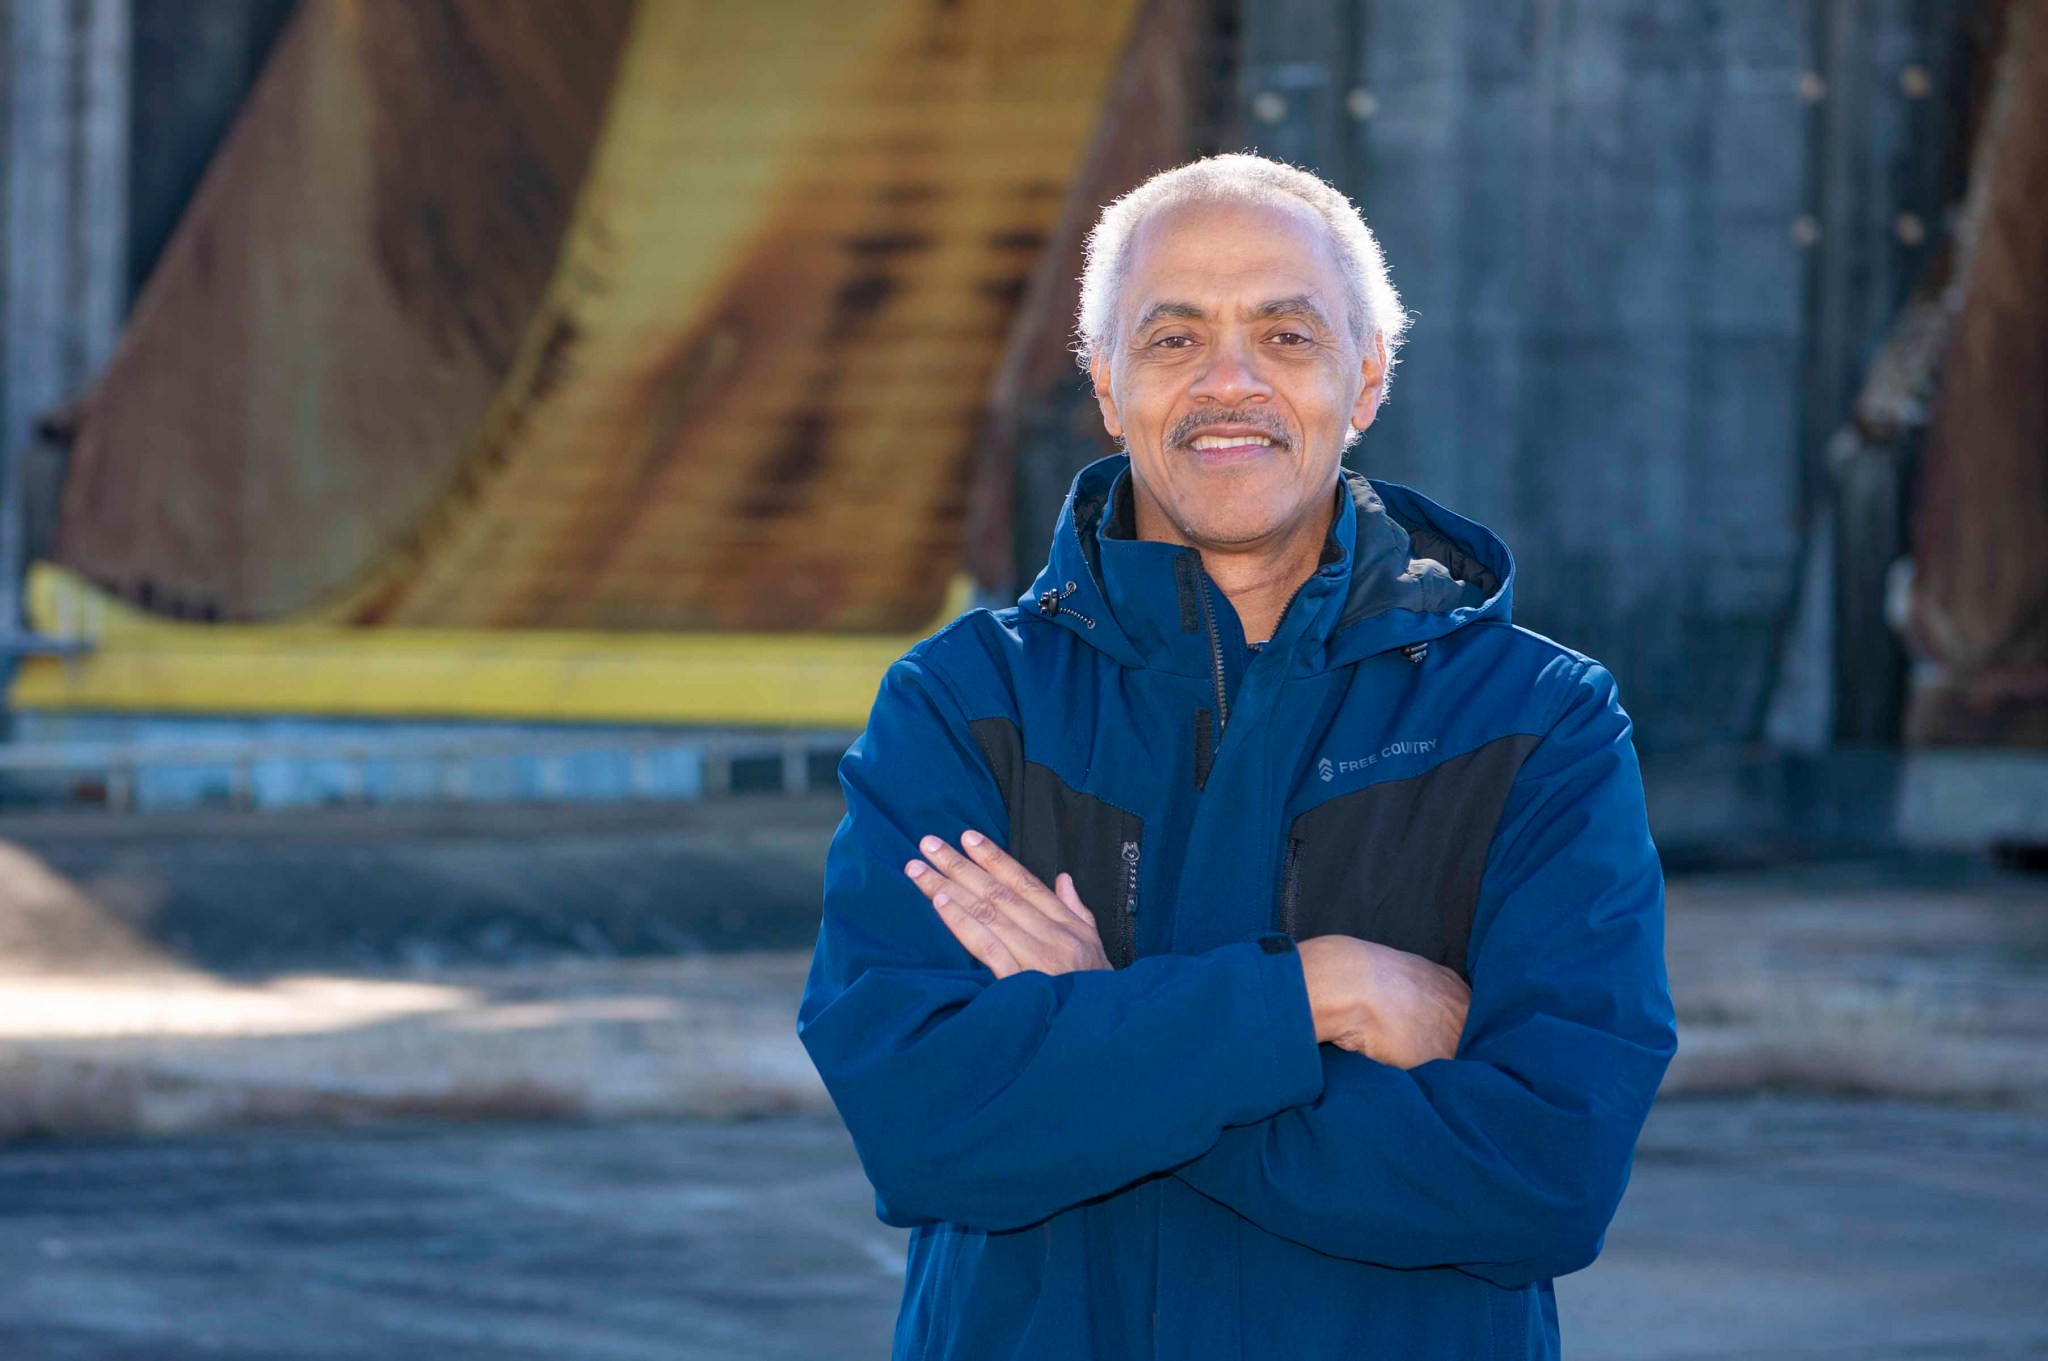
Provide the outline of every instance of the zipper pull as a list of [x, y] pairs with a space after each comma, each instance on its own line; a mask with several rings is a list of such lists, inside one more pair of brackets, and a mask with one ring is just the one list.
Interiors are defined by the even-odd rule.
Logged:
[[1121, 855], [1125, 868], [1125, 882], [1123, 900], [1123, 910], [1128, 915], [1135, 915], [1138, 910], [1140, 847], [1137, 841], [1122, 841]]

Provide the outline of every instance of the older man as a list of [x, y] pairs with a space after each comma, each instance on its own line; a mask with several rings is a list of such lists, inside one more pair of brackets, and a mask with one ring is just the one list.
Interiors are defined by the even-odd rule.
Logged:
[[913, 1229], [895, 1355], [922, 1358], [1535, 1358], [1559, 1354], [1553, 1279], [1592, 1262], [1626, 1183], [1635, 1139], [1676, 1044], [1662, 954], [1662, 886], [1626, 716], [1609, 673], [1589, 657], [1508, 622], [1514, 562], [1497, 536], [1411, 490], [1344, 470], [1340, 457], [1382, 402], [1404, 322], [1376, 242], [1349, 200], [1309, 173], [1236, 154], [1161, 173], [1106, 209], [1090, 236], [1078, 331], [1106, 425], [1126, 451], [1082, 469], [1061, 512], [1046, 569], [1015, 607], [965, 614], [895, 663], [840, 773], [848, 809], [828, 855], [822, 929], [799, 1022], [802, 1038], [851, 1132], [886, 1222]]

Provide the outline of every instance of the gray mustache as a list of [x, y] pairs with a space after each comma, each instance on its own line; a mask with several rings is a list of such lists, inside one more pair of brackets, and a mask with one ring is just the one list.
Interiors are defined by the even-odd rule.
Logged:
[[1274, 441], [1279, 448], [1291, 448], [1291, 442], [1285, 429], [1277, 425], [1269, 417], [1235, 413], [1222, 413], [1198, 418], [1183, 419], [1168, 436], [1168, 443], [1175, 447], [1185, 447], [1201, 428], [1220, 424], [1239, 425], [1254, 428]]

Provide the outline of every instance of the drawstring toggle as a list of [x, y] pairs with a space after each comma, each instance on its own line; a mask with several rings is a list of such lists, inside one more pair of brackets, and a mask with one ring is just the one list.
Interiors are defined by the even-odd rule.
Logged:
[[[1049, 589], [1040, 595], [1038, 602], [1042, 612], [1049, 618], [1057, 616], [1062, 610], [1062, 601], [1077, 589], [1077, 583], [1068, 580], [1060, 593]], [[1095, 622], [1084, 614], [1067, 606], [1065, 611], [1078, 619], [1089, 629], [1095, 628]]]

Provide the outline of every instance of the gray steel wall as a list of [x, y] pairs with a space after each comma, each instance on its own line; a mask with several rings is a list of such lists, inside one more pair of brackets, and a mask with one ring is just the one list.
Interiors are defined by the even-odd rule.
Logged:
[[[37, 430], [88, 382], [113, 346], [125, 304], [126, 186], [131, 30], [128, 0], [11, 0], [0, 6], [0, 210], [0, 637], [11, 647], [19, 626], [19, 575], [37, 524], [26, 502], [51, 505], [62, 464]], [[0, 649], [0, 680], [13, 654]]]
[[[1862, 366], [1926, 247], [1898, 243], [1893, 221], [1915, 183], [1914, 121], [1898, 73], [1927, 61], [1953, 23], [1945, 7], [1900, 0], [1722, 0], [1246, 0], [1242, 18], [1243, 145], [1320, 170], [1356, 199], [1380, 238], [1413, 321], [1385, 409], [1353, 453], [1364, 472], [1413, 486], [1502, 533], [1519, 559], [1518, 621], [1600, 658], [1618, 674], [1645, 748], [1695, 747], [1756, 739], [1775, 674], [1773, 639], [1793, 592], [1815, 439], [1840, 420]], [[1830, 149], [1823, 119], [1851, 97], [1854, 136]]]

